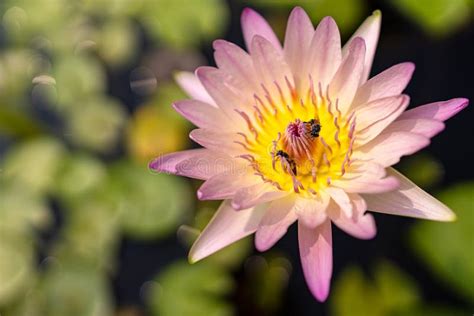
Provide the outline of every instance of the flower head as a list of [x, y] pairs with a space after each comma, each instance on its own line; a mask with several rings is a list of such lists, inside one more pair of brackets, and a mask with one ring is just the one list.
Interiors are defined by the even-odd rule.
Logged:
[[455, 216], [449, 209], [390, 167], [399, 161], [402, 156], [411, 154], [428, 145], [432, 137], [444, 128], [443, 122], [464, 108], [469, 101], [462, 98], [428, 104], [408, 111], [409, 97], [402, 93], [410, 79], [415, 66], [411, 63], [399, 63], [368, 80], [380, 29], [381, 14], [377, 11], [364, 22], [342, 49], [339, 32], [333, 18], [325, 17], [315, 29], [302, 8], [295, 8], [290, 15], [283, 47], [265, 20], [255, 11], [246, 8], [242, 15], [242, 28], [248, 52], [233, 44], [220, 39], [214, 42], [216, 67], [199, 67], [195, 74], [180, 73], [176, 80], [193, 99], [175, 102], [175, 109], [200, 128], [191, 131], [190, 138], [204, 147], [159, 157], [150, 164], [151, 169], [206, 180], [197, 193], [200, 199], [224, 200], [211, 221], [190, 250], [190, 261], [197, 261], [254, 232], [257, 250], [265, 251], [274, 245], [294, 222], [298, 222], [299, 247], [304, 274], [310, 290], [318, 300], [324, 301], [328, 296], [332, 271], [332, 251], [331, 222], [356, 238], [369, 239], [376, 235], [375, 222], [369, 211], [444, 221], [453, 220]]

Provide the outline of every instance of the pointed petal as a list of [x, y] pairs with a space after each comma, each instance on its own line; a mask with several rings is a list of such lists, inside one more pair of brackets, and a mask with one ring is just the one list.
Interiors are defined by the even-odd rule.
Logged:
[[222, 131], [224, 128], [238, 130], [235, 125], [220, 109], [215, 106], [196, 100], [181, 100], [183, 101], [178, 101], [173, 104], [174, 109], [188, 120], [198, 127], [213, 130], [217, 130]]
[[316, 299], [322, 302], [326, 300], [329, 294], [331, 275], [332, 277], [332, 241], [331, 222], [328, 220], [316, 228], [309, 228], [303, 224], [298, 223], [298, 230], [299, 248], [302, 266], [305, 278], [309, 289]]
[[245, 8], [242, 13], [241, 18], [241, 24], [245, 43], [248, 50], [251, 51], [251, 44], [254, 36], [258, 35], [264, 38], [270, 42], [276, 49], [281, 50], [281, 44], [270, 26], [266, 20], [259, 14], [253, 10], [249, 8]]
[[351, 194], [350, 196], [354, 211], [352, 216], [349, 216], [338, 207], [330, 207], [328, 215], [336, 226], [351, 236], [361, 239], [372, 239], [376, 234], [376, 227], [374, 218], [371, 214], [365, 213], [367, 209], [367, 206], [363, 198], [356, 194]]
[[238, 124], [242, 122], [241, 118], [238, 115], [235, 110], [242, 108], [242, 105], [249, 101], [245, 99], [245, 93], [237, 91], [236, 86], [231, 83], [232, 79], [231, 76], [216, 68], [205, 66], [207, 67], [199, 67], [196, 71], [197, 76], [208, 93], [215, 101], [217, 105], [226, 115], [229, 119]]
[[215, 106], [215, 103], [211, 96], [208, 93], [199, 80], [196, 75], [190, 72], [186, 72], [178, 72], [175, 76], [175, 80], [177, 83], [191, 98], [208, 103]]
[[274, 48], [269, 41], [258, 35], [253, 38], [252, 45], [252, 58], [254, 62], [255, 68], [260, 80], [270, 92], [273, 98], [279, 98], [280, 92], [282, 92], [286, 103], [290, 105], [291, 99], [291, 91], [287, 87], [286, 80], [288, 80], [293, 87], [293, 75], [282, 53]]
[[409, 97], [405, 95], [400, 95], [393, 97], [389, 97], [373, 101], [365, 105], [360, 107], [360, 109], [356, 111], [356, 124], [357, 130], [356, 144], [361, 145], [370, 141], [376, 137], [405, 110], [409, 103]]
[[[160, 156], [156, 158], [149, 164], [149, 168], [155, 171], [159, 172], [175, 174], [180, 174], [177, 167], [181, 162], [194, 160], [199, 161], [202, 163], [207, 163], [212, 164], [217, 161], [226, 162], [230, 165], [232, 162], [232, 158], [229, 156], [220, 154], [207, 149], [201, 148], [203, 149], [195, 149], [178, 152], [173, 153]], [[200, 179], [203, 177], [199, 176], [198, 178]], [[183, 174], [189, 176], [188, 174]]]
[[337, 187], [331, 186], [330, 186], [324, 190], [327, 192], [342, 211], [346, 216], [351, 217], [352, 215], [353, 209], [353, 205], [349, 196], [343, 189]]
[[320, 22], [316, 29], [310, 45], [310, 51], [312, 55], [310, 58], [311, 61], [309, 67], [310, 73], [315, 84], [321, 83], [323, 90], [326, 91], [326, 87], [328, 86], [341, 63], [342, 58], [341, 55], [341, 42], [338, 28], [333, 18], [329, 17], [325, 17]]
[[270, 184], [262, 182], [249, 187], [238, 190], [234, 196], [232, 201], [232, 205], [235, 209], [239, 210], [244, 209], [260, 204], [265, 203], [282, 198], [288, 195], [289, 193], [285, 191], [278, 190], [277, 188]]
[[340, 188], [344, 189], [347, 193], [378, 193], [392, 191], [398, 188], [399, 184], [397, 179], [393, 177], [388, 177], [380, 179], [368, 177], [368, 176], [363, 175], [358, 178], [353, 179], [349, 180], [339, 180], [333, 181], [333, 185]]
[[192, 246], [189, 255], [190, 262], [196, 262], [237, 241], [255, 232], [261, 219], [264, 214], [265, 209], [261, 207], [251, 208], [239, 211], [234, 210], [231, 206], [229, 200], [225, 200], [221, 205], [209, 223]]
[[342, 62], [339, 68], [333, 78], [329, 87], [329, 93], [330, 97], [333, 102], [337, 100], [339, 108], [343, 115], [347, 113], [352, 103], [354, 97], [360, 85], [360, 79], [363, 71], [365, 51], [365, 42], [360, 38], [354, 38], [351, 42], [347, 56]]
[[265, 251], [271, 248], [287, 231], [288, 227], [296, 221], [297, 217], [293, 209], [296, 200], [292, 197], [287, 197], [282, 199], [271, 202], [263, 217], [255, 236], [255, 246], [260, 251]]
[[400, 188], [396, 191], [373, 195], [365, 195], [363, 196], [367, 203], [368, 209], [371, 211], [389, 214], [404, 216], [427, 219], [439, 221], [453, 221], [456, 217], [454, 213], [445, 205], [418, 187], [412, 182], [393, 168], [389, 168], [388, 172], [399, 180], [400, 184]]
[[440, 121], [429, 119], [399, 119], [394, 122], [387, 127], [384, 131], [384, 133], [399, 132], [404, 132], [402, 131], [418, 134], [426, 137], [431, 138], [440, 132], [445, 128], [445, 124]]
[[301, 88], [301, 83], [302, 81], [306, 82], [308, 80], [306, 70], [306, 65], [310, 52], [309, 50], [314, 31], [311, 21], [305, 11], [301, 7], [297, 7], [292, 10], [289, 18], [285, 35], [284, 50], [284, 55], [295, 77], [296, 86]]
[[227, 172], [220, 174], [218, 174], [210, 178], [202, 184], [197, 193], [199, 200], [217, 200], [228, 199], [234, 196], [237, 191], [243, 188], [254, 185], [254, 184], [261, 179], [254, 175], [254, 171], [252, 172], [245, 167], [239, 170], [234, 170], [237, 172]]
[[204, 147], [214, 151], [219, 152], [225, 153], [233, 157], [245, 153], [245, 148], [239, 144], [234, 142], [235, 133], [226, 133], [205, 129], [196, 129], [190, 132], [190, 137], [191, 139]]
[[384, 132], [370, 142], [358, 148], [354, 154], [355, 158], [365, 160], [372, 160], [385, 167], [390, 166], [398, 162], [402, 156], [410, 155], [429, 145], [430, 141], [429, 139], [421, 135], [407, 132], [392, 132], [386, 133]]
[[239, 82], [246, 83], [249, 88], [256, 87], [258, 83], [256, 80], [256, 74], [251, 56], [240, 47], [230, 42], [223, 40], [217, 40], [212, 43], [215, 50], [214, 55], [215, 61], [219, 68], [237, 78]]
[[219, 153], [215, 153], [211, 156], [204, 156], [188, 159], [181, 161], [175, 166], [176, 172], [175, 174], [188, 177], [202, 180], [206, 180], [218, 174], [226, 173], [229, 174], [236, 174], [246, 166], [240, 159], [234, 159], [225, 154]]
[[408, 84], [412, 76], [415, 66], [412, 62], [405, 62], [393, 66], [380, 73], [361, 85], [353, 101], [353, 108], [356, 108], [366, 103], [379, 99], [394, 96], [401, 94]]
[[420, 106], [413, 109], [407, 111], [401, 115], [400, 119], [416, 119], [421, 118], [428, 119], [432, 119], [440, 121], [444, 121], [450, 118], [465, 108], [468, 104], [470, 100], [463, 98], [457, 98], [444, 101], [436, 102]]
[[369, 17], [368, 17], [356, 31], [346, 44], [343, 49], [343, 55], [347, 54], [348, 47], [353, 39], [357, 37], [361, 37], [365, 41], [366, 45], [366, 52], [364, 64], [364, 69], [363, 73], [361, 77], [361, 83], [364, 83], [369, 77], [375, 53], [377, 45], [380, 32], [381, 24], [381, 12], [377, 10]]
[[319, 225], [327, 219], [326, 212], [325, 212], [330, 200], [329, 195], [325, 194], [315, 198], [297, 198], [295, 206], [295, 212], [298, 217], [299, 221], [310, 228], [314, 228]]

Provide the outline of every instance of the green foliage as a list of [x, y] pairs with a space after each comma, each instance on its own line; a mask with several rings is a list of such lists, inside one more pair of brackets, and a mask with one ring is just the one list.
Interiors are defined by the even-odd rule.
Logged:
[[373, 275], [373, 282], [367, 279], [362, 271], [357, 267], [350, 267], [345, 270], [334, 284], [332, 297], [330, 302], [332, 312], [334, 316], [381, 316], [399, 312], [404, 312], [416, 307], [420, 301], [420, 295], [416, 284], [405, 274], [394, 265], [388, 262], [384, 261], [376, 265]]
[[119, 139], [121, 130], [125, 123], [126, 115], [122, 105], [118, 100], [111, 98], [98, 95], [83, 99], [71, 109], [67, 119], [67, 131], [66, 135], [76, 144], [87, 149], [102, 152], [108, 152], [115, 148]]
[[440, 193], [438, 197], [442, 201], [448, 205], [456, 214], [458, 218], [456, 222], [452, 223], [422, 222], [417, 223], [413, 228], [411, 236], [412, 245], [414, 250], [420, 257], [433, 271], [438, 276], [449, 284], [470, 302], [474, 304], [474, 264], [474, 255], [473, 251], [474, 229], [474, 183], [466, 182], [452, 187]]
[[397, 169], [410, 178], [414, 182], [419, 186], [425, 189], [428, 189], [436, 185], [442, 178], [444, 172], [443, 167], [435, 158], [430, 155], [426, 153], [421, 153], [413, 156], [407, 157], [397, 166]]
[[46, 273], [40, 285], [39, 292], [43, 306], [39, 306], [44, 315], [53, 316], [62, 316], [66, 315], [75, 316], [103, 316], [112, 315], [112, 302], [106, 281], [103, 275], [94, 269], [90, 269], [85, 266], [78, 265], [73, 262], [64, 261], [51, 267]]
[[415, 1], [409, 0], [392, 0], [391, 4], [421, 26], [425, 31], [434, 36], [445, 36], [452, 33], [457, 30], [463, 25], [468, 23], [472, 15], [472, 1], [466, 0], [419, 0]]
[[147, 296], [147, 300], [151, 309], [152, 315], [169, 316], [220, 316], [233, 315], [233, 309], [231, 305], [224, 300], [224, 296], [228, 295], [235, 287], [232, 277], [220, 266], [207, 262], [201, 262], [191, 265], [184, 261], [180, 261], [173, 264], [164, 270], [156, 279], [156, 283], [152, 285]]
[[22, 143], [15, 147], [5, 155], [4, 159], [0, 162], [3, 175], [3, 180], [21, 186], [24, 190], [28, 190], [40, 194], [47, 193], [51, 191], [55, 183], [55, 177], [66, 154], [64, 147], [60, 142], [52, 138], [38, 138]]
[[178, 226], [182, 223], [189, 213], [191, 205], [189, 198], [183, 198], [191, 195], [189, 188], [183, 180], [166, 174], [153, 174], [148, 170], [146, 165], [135, 165], [125, 162], [115, 164], [111, 170], [110, 189], [109, 193], [118, 207], [121, 217], [121, 224], [125, 233], [134, 238], [144, 239], [157, 238], [165, 236], [175, 231]]
[[224, 28], [228, 17], [228, 11], [223, 1], [219, 0], [202, 0], [198, 1], [176, 0], [145, 0], [141, 13], [144, 24], [151, 36], [163, 41], [172, 47], [183, 48], [198, 44], [203, 40], [211, 39], [219, 35]]

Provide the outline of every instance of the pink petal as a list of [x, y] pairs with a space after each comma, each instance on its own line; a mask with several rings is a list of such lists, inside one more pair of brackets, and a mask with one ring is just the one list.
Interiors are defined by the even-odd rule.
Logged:
[[202, 184], [197, 193], [199, 200], [217, 200], [228, 199], [234, 196], [237, 191], [243, 188], [254, 185], [260, 178], [254, 175], [254, 172], [249, 171], [247, 167], [240, 169], [235, 169], [235, 172], [227, 172], [215, 175]]
[[[283, 94], [287, 104], [290, 104], [291, 100], [291, 91], [287, 87], [286, 79], [293, 85], [293, 75], [290, 68], [285, 59], [281, 51], [276, 50], [269, 41], [258, 35], [253, 38], [252, 45], [252, 57], [256, 71], [259, 76], [260, 83], [263, 83], [270, 92], [273, 98], [279, 98], [280, 90]], [[280, 89], [276, 86], [279, 85]]]
[[409, 97], [405, 95], [398, 95], [400, 96], [389, 97], [373, 101], [365, 105], [360, 107], [360, 109], [356, 111], [356, 125], [357, 129], [356, 146], [358, 145], [365, 144], [376, 137], [405, 110], [409, 103]]
[[310, 52], [309, 50], [314, 31], [311, 21], [305, 11], [301, 7], [297, 7], [292, 10], [289, 18], [285, 35], [284, 50], [284, 55], [295, 77], [296, 85], [301, 92], [307, 85], [302, 86], [301, 82], [307, 82], [308, 80], [306, 65]]
[[332, 270], [332, 241], [331, 222], [328, 220], [316, 228], [309, 228], [303, 224], [298, 223], [298, 230], [299, 248], [302, 266], [305, 278], [308, 286], [311, 292], [317, 300], [322, 302], [326, 300], [329, 293]]
[[223, 152], [233, 157], [246, 153], [245, 148], [239, 144], [235, 142], [235, 133], [222, 132], [205, 129], [196, 129], [190, 132], [190, 137], [191, 139], [204, 147], [217, 152]]
[[203, 86], [195, 74], [188, 72], [179, 72], [175, 75], [175, 79], [178, 84], [191, 98], [208, 103], [212, 105], [216, 105], [214, 101]]
[[345, 214], [345, 215], [349, 217], [352, 216], [353, 208], [353, 206], [348, 194], [342, 189], [337, 187], [331, 186], [327, 187], [329, 188], [324, 189], [326, 193], [328, 193], [334, 201], [340, 208]]
[[222, 131], [225, 127], [227, 129], [232, 129], [234, 124], [228, 118], [220, 109], [215, 106], [200, 101], [194, 100], [184, 100], [173, 103], [175, 110], [188, 120], [200, 128], [204, 128], [212, 130], [218, 130]]
[[328, 215], [336, 226], [350, 235], [360, 239], [372, 239], [376, 234], [376, 228], [375, 221], [372, 215], [367, 213], [365, 214], [367, 206], [363, 198], [362, 198], [357, 194], [351, 194], [350, 196], [354, 209], [353, 215], [349, 217], [344, 211], [337, 207], [330, 207]]
[[310, 228], [314, 228], [319, 225], [327, 219], [326, 212], [325, 212], [330, 200], [328, 195], [324, 194], [319, 196], [318, 198], [297, 198], [295, 206], [295, 212], [298, 217], [299, 221]]
[[247, 83], [247, 87], [254, 88], [258, 83], [256, 80], [256, 73], [253, 64], [253, 62], [249, 54], [245, 52], [242, 48], [232, 43], [222, 40], [217, 40], [212, 44], [215, 50], [214, 55], [215, 61], [219, 68], [235, 77], [241, 82]]
[[465, 108], [468, 104], [470, 100], [463, 98], [456, 98], [446, 101], [436, 102], [420, 106], [413, 109], [407, 111], [401, 115], [400, 119], [417, 119], [421, 118], [428, 119], [432, 119], [440, 121], [444, 121], [450, 118]]
[[237, 210], [245, 209], [260, 204], [265, 203], [282, 198], [288, 195], [289, 193], [285, 191], [281, 191], [272, 185], [267, 183], [262, 182], [249, 187], [243, 188], [237, 191], [233, 198], [232, 203], [233, 208]]
[[386, 192], [394, 190], [398, 188], [399, 184], [396, 178], [392, 177], [388, 177], [379, 179], [364, 175], [357, 178], [349, 180], [344, 180], [344, 179], [333, 181], [333, 185], [337, 187], [341, 188], [350, 193], [377, 193]]
[[398, 64], [387, 69], [369, 80], [362, 85], [360, 87], [353, 101], [353, 107], [356, 108], [361, 105], [371, 101], [387, 97], [396, 96], [402, 93], [408, 84], [412, 76], [415, 67], [414, 63], [406, 62]]
[[255, 232], [261, 219], [265, 212], [265, 208], [261, 207], [252, 208], [239, 211], [233, 209], [229, 200], [225, 200], [221, 205], [209, 223], [192, 246], [189, 255], [190, 262], [196, 262], [212, 254], [236, 241], [241, 239]]
[[217, 159], [220, 159], [222, 161], [231, 161], [232, 158], [229, 156], [216, 153], [207, 149], [195, 149], [172, 153], [170, 154], [162, 155], [156, 158], [149, 164], [149, 168], [155, 171], [165, 173], [178, 174], [177, 165], [180, 163], [187, 160], [198, 160], [208, 162], [213, 162]]
[[404, 131], [421, 135], [426, 137], [431, 138], [440, 132], [444, 129], [445, 125], [444, 123], [436, 120], [428, 119], [400, 119], [402, 120], [397, 120], [391, 124], [385, 129], [384, 133], [399, 132]]
[[271, 202], [263, 217], [255, 236], [255, 246], [260, 251], [265, 251], [271, 248], [287, 231], [288, 227], [296, 221], [297, 217], [293, 209], [296, 200], [292, 197], [289, 197]]
[[410, 155], [429, 145], [430, 141], [429, 139], [421, 135], [407, 132], [391, 132], [387, 133], [383, 132], [377, 138], [366, 144], [358, 148], [354, 155], [356, 159], [372, 160], [386, 167], [390, 166], [398, 162], [402, 156]]
[[242, 13], [241, 18], [241, 24], [245, 43], [248, 50], [251, 51], [251, 44], [254, 36], [258, 35], [264, 38], [272, 44], [276, 49], [281, 50], [281, 44], [270, 26], [266, 20], [259, 14], [253, 10], [249, 8], [245, 8]]
[[373, 195], [364, 195], [369, 210], [371, 211], [389, 214], [404, 216], [427, 219], [439, 221], [451, 221], [455, 220], [456, 216], [448, 207], [418, 187], [408, 179], [394, 169], [389, 168], [388, 173], [397, 178], [400, 183], [400, 188], [396, 191]]
[[207, 67], [199, 67], [196, 71], [197, 76], [207, 91], [212, 97], [217, 105], [226, 115], [232, 121], [237, 123], [242, 123], [242, 118], [236, 113], [235, 109], [241, 109], [243, 105], [250, 101], [245, 99], [244, 94], [238, 91], [236, 86], [231, 82], [232, 80], [231, 76], [216, 68], [205, 66]]
[[311, 42], [310, 49], [311, 54], [309, 68], [312, 78], [317, 89], [318, 83], [321, 83], [322, 87], [325, 91], [331, 80], [339, 67], [341, 63], [341, 42], [338, 28], [333, 18], [329, 17], [324, 17], [317, 27]]
[[362, 73], [364, 69], [365, 43], [361, 38], [354, 38], [351, 42], [347, 56], [342, 62], [339, 68], [333, 78], [329, 87], [329, 92], [332, 102], [338, 102], [339, 109], [344, 115], [348, 111], [352, 103], [354, 97], [359, 87]]
[[233, 174], [237, 173], [247, 166], [239, 159], [234, 159], [225, 154], [219, 153], [213, 153], [212, 155], [206, 156], [196, 157], [178, 162], [175, 167], [177, 176], [179, 175], [197, 179], [206, 180], [218, 174], [224, 173]]
[[356, 31], [346, 44], [343, 49], [343, 57], [348, 53], [348, 47], [354, 38], [360, 37], [365, 41], [366, 47], [366, 51], [364, 65], [364, 69], [363, 73], [361, 77], [361, 83], [364, 83], [369, 77], [375, 53], [378, 41], [380, 31], [381, 23], [381, 13], [378, 9], [369, 17], [368, 17]]

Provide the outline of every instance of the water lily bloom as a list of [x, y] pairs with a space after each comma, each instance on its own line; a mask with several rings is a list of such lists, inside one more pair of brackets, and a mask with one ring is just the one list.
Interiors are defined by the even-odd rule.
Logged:
[[246, 236], [255, 233], [255, 246], [260, 252], [269, 249], [285, 234], [289, 226], [297, 222], [300, 254], [304, 275], [311, 293], [321, 302], [328, 296], [332, 271], [332, 244], [331, 225], [335, 225], [352, 236], [363, 239], [373, 238], [376, 233], [374, 218], [368, 211], [450, 222], [455, 216], [452, 211], [392, 168], [403, 156], [415, 153], [429, 144], [431, 138], [445, 128], [443, 122], [467, 106], [468, 100], [461, 98], [427, 104], [408, 110], [409, 97], [402, 93], [414, 72], [414, 64], [407, 62], [397, 64], [368, 80], [377, 44], [382, 15], [377, 11], [365, 21], [342, 48], [338, 29], [332, 17], [325, 17], [315, 29], [303, 9], [295, 8], [290, 15], [283, 46], [263, 17], [251, 9], [243, 10], [241, 21], [247, 51], [227, 41], [217, 40], [213, 43], [216, 67], [199, 67], [195, 73], [180, 73], [176, 80], [193, 99], [175, 102], [175, 109], [199, 128], [192, 131], [189, 137], [204, 148], [183, 151], [159, 157], [150, 163], [150, 169], [205, 180], [197, 193], [200, 200], [224, 200], [211, 221], [196, 240], [189, 254], [190, 261], [195, 262]]

